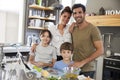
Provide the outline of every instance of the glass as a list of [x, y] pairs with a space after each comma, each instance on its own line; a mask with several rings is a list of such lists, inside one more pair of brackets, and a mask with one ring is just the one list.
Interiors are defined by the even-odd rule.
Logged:
[[31, 5], [36, 5], [36, 0], [33, 0], [33, 4]]
[[46, 0], [46, 7], [48, 7], [48, 2], [49, 4], [48, 0]]
[[45, 24], [45, 20], [42, 20], [41, 23], [41, 27], [43, 27], [44, 29]]
[[44, 27], [47, 28], [49, 27], [49, 22], [45, 22]]
[[46, 11], [42, 10], [41, 17], [45, 17], [45, 12]]
[[63, 71], [64, 71], [65, 75], [64, 76], [68, 79], [77, 79], [77, 77], [79, 74], [81, 70], [80, 68], [72, 67], [65, 67]]

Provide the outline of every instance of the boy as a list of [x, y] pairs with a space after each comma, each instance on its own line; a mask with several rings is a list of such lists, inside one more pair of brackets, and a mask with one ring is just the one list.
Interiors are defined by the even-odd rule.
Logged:
[[63, 58], [64, 59], [56, 62], [55, 63], [53, 67], [53, 68], [58, 70], [63, 71], [64, 68], [67, 67], [72, 63], [74, 62], [71, 60], [71, 59], [73, 51], [73, 47], [71, 43], [67, 42], [65, 42], [61, 45], [60, 50], [61, 55]]

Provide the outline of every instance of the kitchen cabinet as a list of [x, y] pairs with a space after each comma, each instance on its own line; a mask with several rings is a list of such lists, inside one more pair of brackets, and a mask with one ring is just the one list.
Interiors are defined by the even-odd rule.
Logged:
[[86, 16], [86, 20], [89, 22], [90, 22], [96, 26], [103, 26], [101, 27], [105, 26], [114, 27], [112, 26], [116, 27], [120, 26], [120, 15], [101, 15], [97, 16]]

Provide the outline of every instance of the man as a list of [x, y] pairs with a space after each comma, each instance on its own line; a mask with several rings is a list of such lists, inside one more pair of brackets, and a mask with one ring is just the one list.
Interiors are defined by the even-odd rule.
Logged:
[[96, 69], [95, 68], [95, 59], [101, 55], [102, 55], [104, 50], [103, 49], [103, 45], [100, 32], [98, 28], [93, 25], [85, 20], [86, 10], [85, 6], [81, 4], [74, 4], [72, 7], [73, 16], [76, 22], [72, 24], [70, 28], [72, 35], [72, 37], [74, 48], [73, 58], [74, 64], [73, 64], [70, 66], [77, 67], [78, 67], [82, 69], [81, 73], [85, 75], [86, 76], [90, 76], [92, 79], [94, 75]]

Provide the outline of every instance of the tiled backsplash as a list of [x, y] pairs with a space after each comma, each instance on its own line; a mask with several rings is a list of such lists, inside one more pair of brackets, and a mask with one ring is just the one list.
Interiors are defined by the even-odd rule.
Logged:
[[107, 27], [99, 27], [100, 30], [102, 35], [104, 34], [104, 46], [105, 50], [106, 50], [108, 43], [108, 35], [105, 33], [113, 33], [113, 35], [111, 35], [111, 41], [110, 39], [111, 44], [110, 47], [111, 45], [110, 49], [112, 53], [120, 53], [120, 26], [116, 27], [112, 26], [114, 27], [105, 26]]

